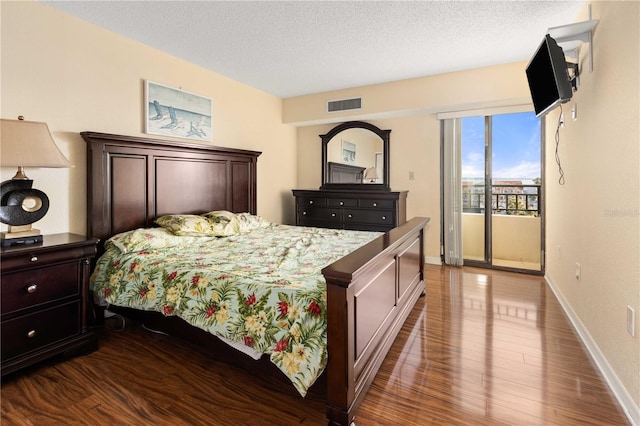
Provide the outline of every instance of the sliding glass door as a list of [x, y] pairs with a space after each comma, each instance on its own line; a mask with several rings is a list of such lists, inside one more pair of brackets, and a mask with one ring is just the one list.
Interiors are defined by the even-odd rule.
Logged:
[[542, 272], [544, 267], [543, 260], [542, 155], [541, 122], [533, 112], [518, 113], [460, 118], [461, 169], [462, 205], [462, 254], [465, 264]]

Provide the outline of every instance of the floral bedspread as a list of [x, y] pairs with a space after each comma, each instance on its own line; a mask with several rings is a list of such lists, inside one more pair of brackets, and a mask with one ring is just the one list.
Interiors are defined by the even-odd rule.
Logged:
[[325, 368], [327, 360], [326, 341], [326, 283], [320, 272], [322, 268], [380, 235], [376, 232], [348, 231], [270, 224], [266, 224], [245, 233], [226, 237], [177, 236], [162, 228], [139, 229], [118, 235], [105, 244], [106, 252], [99, 260], [90, 281], [96, 297], [114, 305], [161, 312], [166, 316], [179, 316], [191, 324], [214, 334], [243, 344], [269, 356], [303, 396]]

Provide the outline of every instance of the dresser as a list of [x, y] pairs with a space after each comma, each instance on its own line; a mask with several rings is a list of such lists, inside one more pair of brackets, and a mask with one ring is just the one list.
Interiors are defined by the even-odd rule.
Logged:
[[88, 286], [91, 260], [96, 254], [98, 240], [74, 234], [45, 235], [42, 244], [2, 248], [0, 255], [1, 279], [0, 283], [1, 299], [1, 374], [4, 375], [58, 354], [70, 355], [90, 352], [97, 349], [97, 336], [89, 328], [90, 303]]
[[406, 222], [406, 200], [408, 191], [401, 191], [397, 192], [387, 191], [359, 190], [296, 190], [292, 191], [296, 201], [296, 225], [355, 230], [387, 231]]

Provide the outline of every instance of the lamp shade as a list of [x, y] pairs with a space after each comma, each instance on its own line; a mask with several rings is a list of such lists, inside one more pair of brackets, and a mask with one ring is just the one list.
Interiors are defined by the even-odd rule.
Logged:
[[377, 179], [378, 179], [377, 170], [375, 167], [369, 167], [371, 168], [367, 168], [364, 173], [364, 179], [367, 180], [373, 181]]
[[37, 167], [55, 168], [72, 167], [71, 162], [64, 156], [55, 143], [46, 123], [21, 120], [0, 119], [0, 166]]

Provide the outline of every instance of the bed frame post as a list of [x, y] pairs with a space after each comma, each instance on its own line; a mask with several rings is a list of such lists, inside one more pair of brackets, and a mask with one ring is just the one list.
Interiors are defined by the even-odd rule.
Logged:
[[327, 286], [327, 305], [332, 305], [331, 313], [328, 317], [327, 334], [332, 335], [334, 339], [328, 339], [327, 346], [331, 367], [327, 369], [327, 416], [329, 420], [329, 425], [345, 425], [351, 423], [350, 412], [351, 403], [354, 399], [354, 387], [349, 385], [354, 382], [352, 362], [347, 361], [355, 359], [354, 346], [349, 344], [354, 334], [354, 321], [349, 319], [354, 317], [353, 304], [346, 302], [354, 297], [348, 287], [341, 286], [334, 282]]

